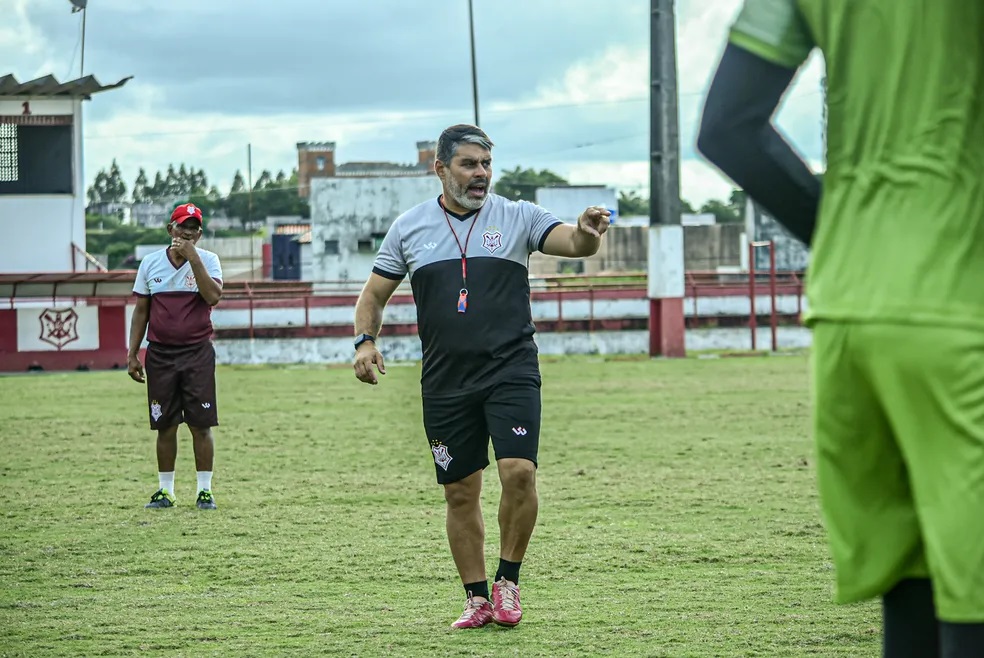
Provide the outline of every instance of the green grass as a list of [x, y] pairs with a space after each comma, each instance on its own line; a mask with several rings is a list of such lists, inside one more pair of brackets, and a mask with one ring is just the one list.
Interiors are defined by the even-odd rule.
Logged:
[[[464, 600], [444, 537], [443, 502], [421, 425], [417, 366], [391, 366], [380, 387], [358, 385], [349, 368], [221, 368], [215, 491], [220, 510], [208, 514], [194, 509], [194, 469], [189, 435], [183, 428], [177, 468], [177, 508], [145, 511], [143, 505], [157, 486], [153, 434], [147, 429], [144, 390], [120, 372], [0, 377], [0, 656], [427, 656], [877, 656], [880, 619], [877, 604], [835, 606], [832, 600], [832, 573], [818, 512], [808, 428], [806, 359], [795, 357], [664, 361], [581, 359], [545, 360], [539, 521], [522, 571], [524, 621], [517, 629], [448, 630]], [[488, 470], [485, 493], [489, 573], [495, 569], [497, 478]]]

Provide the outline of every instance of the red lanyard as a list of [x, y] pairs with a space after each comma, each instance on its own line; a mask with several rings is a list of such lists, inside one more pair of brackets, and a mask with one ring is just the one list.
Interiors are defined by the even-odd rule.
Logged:
[[466, 253], [471, 234], [481, 210], [480, 207], [472, 219], [472, 223], [467, 233], [464, 246], [463, 247], [450, 221], [446, 208], [442, 201], [441, 206], [449, 227], [461, 254], [462, 282], [462, 287], [459, 293], [457, 308], [457, 313], [465, 313], [467, 309], [467, 298], [468, 294], [467, 285], [467, 258]]

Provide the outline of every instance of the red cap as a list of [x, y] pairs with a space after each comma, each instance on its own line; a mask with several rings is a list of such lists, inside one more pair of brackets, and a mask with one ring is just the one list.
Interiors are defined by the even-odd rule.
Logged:
[[201, 224], [203, 221], [203, 217], [201, 209], [191, 203], [186, 203], [176, 207], [172, 213], [171, 218], [171, 222], [179, 225], [190, 219], [197, 219]]

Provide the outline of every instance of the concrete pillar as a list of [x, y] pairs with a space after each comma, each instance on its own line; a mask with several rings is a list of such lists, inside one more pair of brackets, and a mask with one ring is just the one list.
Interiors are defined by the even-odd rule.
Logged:
[[684, 313], [685, 281], [683, 235], [683, 227], [679, 225], [656, 224], [649, 227], [648, 294], [650, 305], [649, 340], [649, 356], [685, 357], [685, 324]]

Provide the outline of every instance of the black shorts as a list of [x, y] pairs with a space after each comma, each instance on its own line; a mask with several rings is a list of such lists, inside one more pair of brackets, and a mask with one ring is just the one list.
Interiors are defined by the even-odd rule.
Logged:
[[460, 480], [489, 466], [488, 449], [490, 436], [496, 460], [507, 458], [523, 458], [537, 464], [541, 416], [540, 380], [533, 378], [520, 381], [506, 381], [475, 393], [447, 398], [423, 397], [423, 412], [424, 428], [433, 454], [438, 484], [448, 484]]
[[205, 341], [194, 345], [174, 346], [152, 343], [147, 347], [145, 365], [151, 429], [163, 429], [186, 423], [192, 427], [208, 428], [218, 425], [215, 376], [215, 350], [211, 341]]

